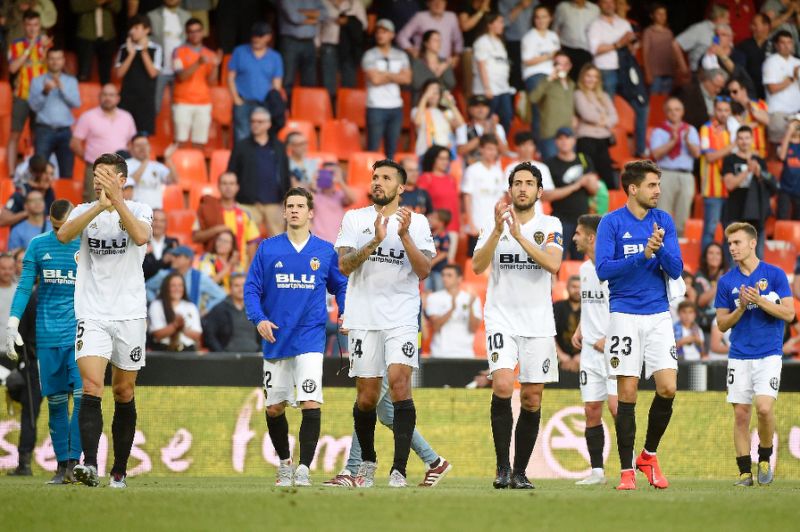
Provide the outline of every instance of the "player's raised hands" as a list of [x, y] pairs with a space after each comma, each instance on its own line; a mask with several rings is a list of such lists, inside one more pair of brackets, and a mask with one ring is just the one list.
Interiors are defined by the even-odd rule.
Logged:
[[401, 207], [395, 212], [399, 222], [398, 229], [398, 236], [402, 238], [404, 236], [408, 233], [410, 226], [412, 217], [411, 215], [411, 211], [405, 207]]
[[383, 216], [383, 208], [377, 214], [374, 226], [375, 232], [375, 238], [378, 242], [382, 242], [386, 238], [388, 223], [389, 220]]
[[740, 298], [745, 305], [750, 304], [758, 304], [761, 297], [760, 292], [754, 287], [746, 286], [742, 285], [740, 288]]
[[107, 197], [113, 204], [116, 201], [121, 201], [122, 197], [122, 186], [120, 182], [122, 177], [121, 174], [115, 174], [109, 169], [103, 166], [100, 166], [94, 170], [94, 179], [101, 186]]
[[495, 225], [494, 230], [498, 235], [502, 233], [505, 220], [509, 215], [510, 208], [505, 202], [499, 201], [495, 206], [494, 214], [495, 216]]
[[280, 328], [269, 320], [263, 320], [257, 325], [257, 329], [259, 333], [263, 339], [270, 343], [275, 343], [276, 341], [273, 330]]
[[508, 227], [512, 237], [519, 241], [522, 236], [519, 220], [513, 210], [514, 209], [508, 208], [508, 215], [504, 216], [505, 222]]

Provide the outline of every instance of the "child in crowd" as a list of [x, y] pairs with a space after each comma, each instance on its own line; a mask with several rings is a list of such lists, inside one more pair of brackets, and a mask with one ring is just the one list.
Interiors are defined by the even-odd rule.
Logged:
[[451, 219], [451, 212], [447, 209], [435, 209], [428, 217], [435, 246], [436, 254], [432, 259], [431, 272], [425, 283], [426, 290], [432, 292], [444, 289], [441, 277], [441, 271], [448, 262], [448, 255], [451, 243], [447, 227]]
[[695, 303], [688, 300], [684, 300], [678, 306], [678, 313], [679, 319], [674, 325], [674, 331], [677, 349], [677, 354], [680, 359], [694, 361], [699, 360], [704, 357], [704, 334], [696, 321], [697, 313]]

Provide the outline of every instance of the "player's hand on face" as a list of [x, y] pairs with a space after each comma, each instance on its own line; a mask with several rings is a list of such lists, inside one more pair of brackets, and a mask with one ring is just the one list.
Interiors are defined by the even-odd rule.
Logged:
[[395, 212], [399, 222], [398, 229], [398, 236], [403, 237], [408, 233], [411, 221], [411, 211], [405, 207], [401, 207]]
[[112, 204], [110, 199], [108, 197], [104, 189], [101, 189], [100, 193], [98, 197], [98, 201], [99, 205], [105, 209], [106, 208], [111, 207]]
[[384, 218], [383, 213], [383, 208], [377, 215], [374, 226], [375, 232], [375, 238], [378, 242], [382, 242], [386, 238], [388, 222], [388, 218]]
[[595, 343], [594, 343], [592, 347], [597, 351], [601, 353], [605, 352], [604, 351], [605, 341], [605, 337], [598, 339]]
[[267, 342], [271, 343], [275, 343], [276, 341], [273, 330], [278, 329], [278, 326], [268, 320], [263, 320], [257, 325], [257, 329], [259, 333]]
[[576, 328], [576, 329], [571, 339], [571, 343], [573, 347], [577, 349], [581, 349], [582, 345], [582, 333], [580, 328]]

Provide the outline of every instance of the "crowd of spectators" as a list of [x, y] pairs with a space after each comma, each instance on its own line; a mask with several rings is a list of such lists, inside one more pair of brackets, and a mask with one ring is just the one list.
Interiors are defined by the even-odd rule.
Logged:
[[[0, 16], [11, 94], [3, 103], [6, 179], [14, 181], [0, 215], [7, 250], [24, 250], [32, 237], [50, 229], [45, 212], [70, 179], [83, 201], [93, 200], [91, 162], [105, 151], [125, 154], [129, 171], [126, 196], [154, 208], [153, 236], [145, 260], [152, 345], [162, 349], [257, 350], [257, 337], [243, 312], [241, 285], [260, 240], [284, 231], [281, 197], [290, 186], [304, 186], [315, 193], [314, 233], [332, 242], [346, 208], [367, 205], [364, 186], [351, 178], [353, 167], [319, 152], [317, 131], [294, 127], [293, 102], [302, 88], [318, 87], [338, 114], [341, 89], [363, 89], [360, 149], [399, 159], [409, 175], [401, 203], [428, 217], [437, 249], [430, 278], [425, 283], [424, 313], [432, 356], [473, 356], [485, 280], [464, 273], [476, 241], [496, 202], [506, 197], [508, 168], [528, 160], [542, 171], [544, 193], [536, 211], [556, 215], [564, 225], [564, 259], [583, 260], [572, 242], [578, 216], [620, 206], [619, 167], [628, 158], [649, 157], [663, 170], [659, 206], [673, 215], [678, 234], [700, 259], [691, 270], [688, 297], [674, 308], [680, 355], [688, 360], [723, 351], [713, 320], [713, 292], [730, 259], [719, 239], [718, 224], [747, 220], [759, 230], [758, 256], [765, 257], [775, 220], [800, 220], [800, 61], [798, 57], [800, 4], [797, 0], [718, 0], [707, 4], [704, 19], [693, 23], [671, 3], [589, 0], [365, 0], [69, 0], [6, 1]], [[579, 318], [575, 279], [566, 275], [554, 288], [559, 301], [559, 358], [565, 371], [576, 368], [569, 330]], [[176, 159], [186, 151], [210, 156], [209, 143], [221, 141], [230, 156], [200, 192], [185, 183], [193, 181]], [[194, 211], [191, 230], [170, 234], [176, 188], [181, 209]], [[220, 124], [220, 89], [231, 104]], [[166, 143], [160, 113], [170, 115]]]

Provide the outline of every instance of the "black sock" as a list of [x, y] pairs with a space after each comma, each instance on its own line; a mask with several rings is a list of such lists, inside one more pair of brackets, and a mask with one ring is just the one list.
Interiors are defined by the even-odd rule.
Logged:
[[602, 469], [603, 467], [604, 430], [602, 424], [594, 427], [587, 427], [585, 431], [585, 437], [587, 445], [587, 449], [590, 457], [590, 461], [592, 469]]
[[300, 456], [300, 464], [310, 466], [313, 459], [320, 435], [321, 417], [321, 411], [318, 407], [314, 409], [302, 409], [302, 420], [299, 432]]
[[491, 424], [496, 455], [497, 467], [510, 467], [510, 447], [513, 422], [513, 417], [511, 405], [511, 398], [503, 399], [493, 394], [492, 397], [490, 413], [491, 417]]
[[515, 451], [513, 472], [524, 474], [531, 456], [539, 430], [541, 413], [540, 409], [533, 412], [521, 408], [515, 431]]
[[127, 465], [134, 439], [137, 419], [135, 398], [126, 403], [115, 402], [115, 407], [112, 425], [112, 435], [114, 451], [114, 463], [110, 474], [126, 475]]
[[648, 425], [645, 442], [644, 449], [651, 453], [655, 453], [662, 437], [669, 423], [671, 417], [674, 398], [664, 398], [656, 393], [650, 407], [648, 419]]
[[101, 398], [84, 393], [81, 400], [81, 404], [79, 414], [79, 426], [84, 455], [84, 465], [97, 467], [97, 456], [99, 441], [103, 428], [103, 422]]
[[635, 412], [635, 403], [618, 402], [618, 411], [615, 423], [616, 432], [621, 469], [624, 470], [633, 469], [633, 452], [635, 440], [636, 427]]
[[274, 448], [280, 460], [285, 460], [290, 458], [290, 453], [288, 437], [288, 433], [289, 429], [287, 420], [284, 412], [279, 416], [274, 417], [266, 416], [266, 421], [270, 438]]
[[404, 476], [406, 476], [406, 468], [411, 446], [411, 442], [416, 422], [416, 411], [413, 399], [401, 400], [393, 403], [394, 411], [393, 432], [394, 438], [394, 452], [393, 469], [398, 471]]
[[758, 450], [758, 458], [760, 463], [765, 461], [769, 462], [772, 455], [773, 450], [772, 446], [768, 447], [763, 447], [759, 445]]
[[[359, 409], [357, 403], [353, 407], [354, 428], [361, 447], [361, 457], [362, 461], [376, 462], [377, 459], [374, 444], [374, 438], [377, 419], [377, 413], [375, 409], [366, 412]], [[395, 415], [395, 426], [396, 424], [396, 413]]]
[[740, 474], [751, 473], [752, 471], [752, 460], [750, 455], [749, 455], [735, 457]]

